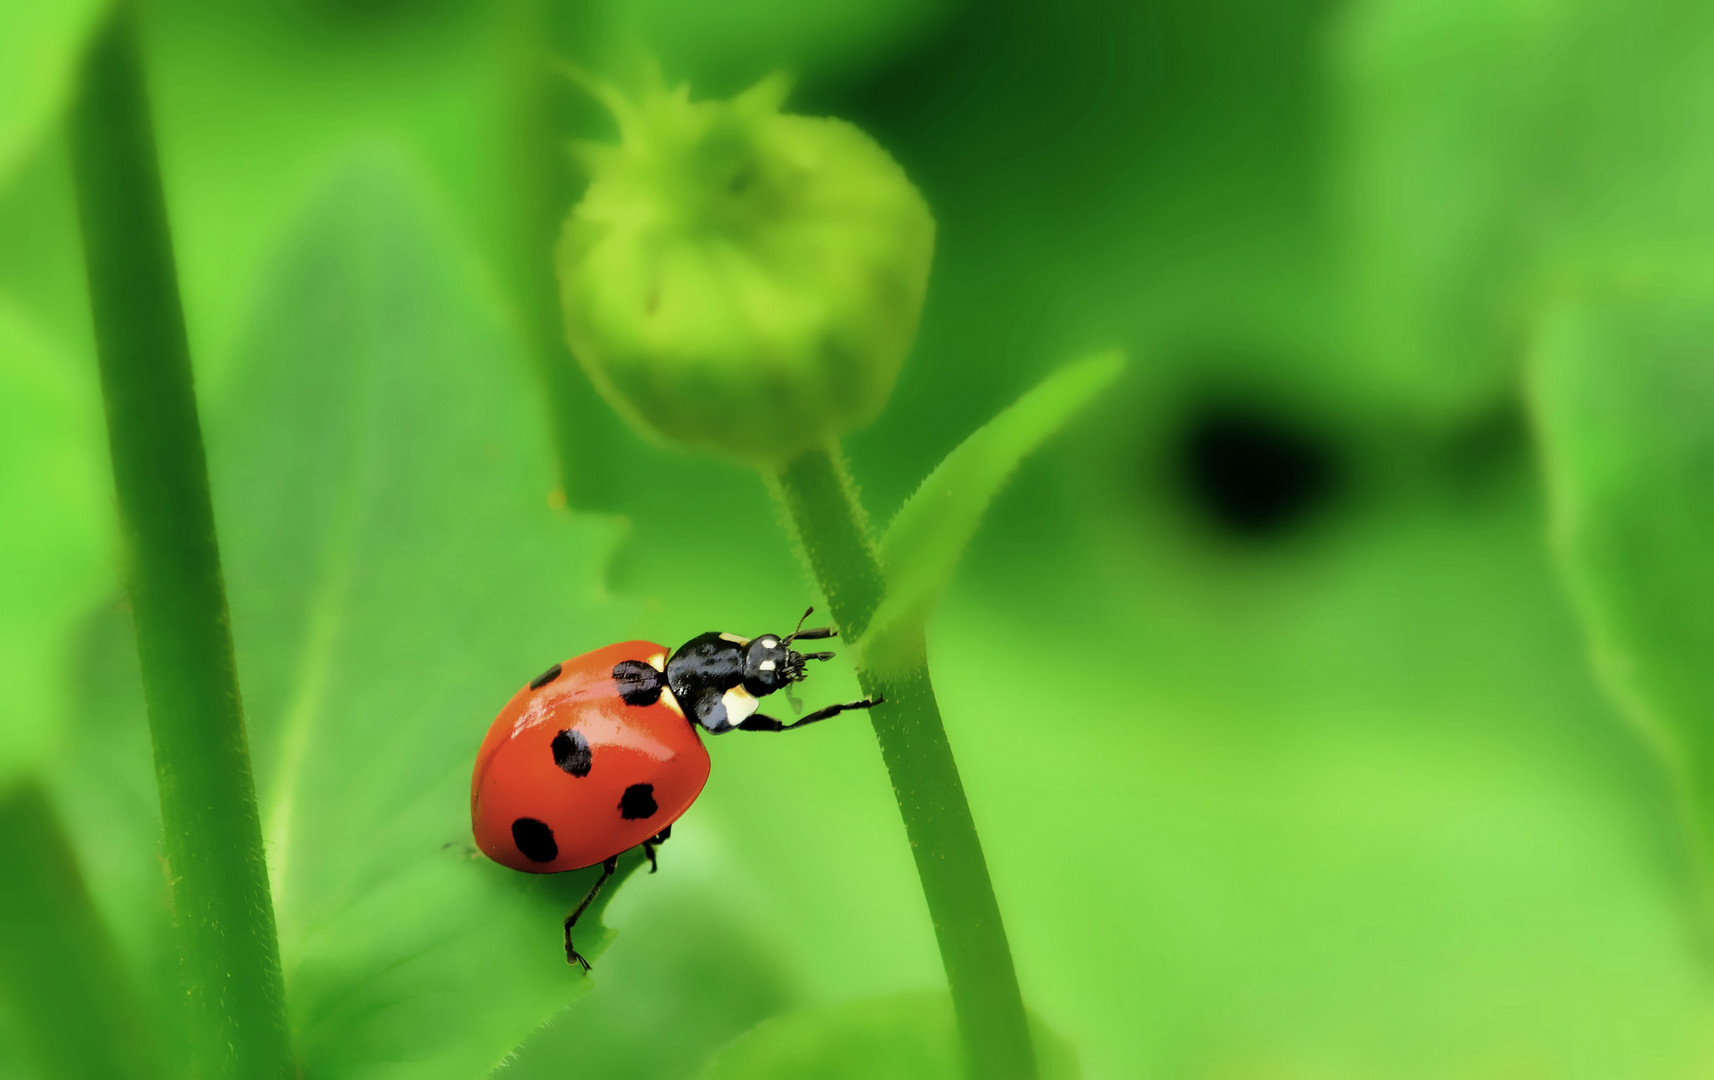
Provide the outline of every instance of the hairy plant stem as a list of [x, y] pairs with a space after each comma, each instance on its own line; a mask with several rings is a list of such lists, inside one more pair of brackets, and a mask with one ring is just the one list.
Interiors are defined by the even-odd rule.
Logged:
[[[901, 812], [935, 931], [957, 1016], [969, 1074], [982, 1080], [1033, 1080], [1037, 1073], [1026, 1017], [1008, 943], [978, 837], [934, 695], [924, 644], [919, 640], [906, 661], [883, 672], [857, 668], [865, 693], [885, 696], [886, 704], [869, 712]], [[788, 463], [776, 476], [776, 490], [795, 526], [807, 558], [845, 639], [858, 640], [883, 597], [884, 575], [860, 504], [835, 448], [808, 453]]]
[[280, 1078], [293, 1074], [277, 939], [236, 674], [186, 334], [144, 82], [135, 16], [130, 0], [120, 0], [90, 47], [68, 128], [132, 610], [153, 745], [163, 823], [163, 838], [188, 1001], [193, 1068], [201, 1078]]

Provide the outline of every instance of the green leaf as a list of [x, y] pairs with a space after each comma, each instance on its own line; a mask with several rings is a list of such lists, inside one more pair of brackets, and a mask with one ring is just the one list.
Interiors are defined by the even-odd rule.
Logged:
[[119, 1080], [147, 1080], [160, 1074], [156, 1046], [107, 928], [101, 923], [59, 818], [41, 785], [32, 779], [0, 788], [0, 857], [7, 869], [8, 887], [0, 892], [0, 1002], [10, 1009], [43, 1078], [73, 1080], [99, 1076]]
[[[951, 999], [945, 992], [917, 992], [853, 1002], [774, 1017], [756, 1026], [714, 1055], [700, 1075], [700, 1080], [791, 1080], [811, 1076], [827, 1080], [861, 1080], [883, 1076], [893, 1080], [960, 1080], [964, 1075]], [[1031, 1016], [1031, 1033], [1042, 1080], [1073, 1080], [1080, 1075], [1074, 1050], [1036, 1018]]]
[[1709, 539], [1714, 536], [1714, 300], [1658, 297], [1564, 307], [1546, 320], [1537, 344], [1532, 374], [1533, 402], [1551, 494], [1554, 539], [1606, 685], [1706, 813], [1714, 794], [1714, 668], [1714, 566]]
[[[686, 853], [676, 832], [673, 842], [661, 851], [661, 875], [642, 882], [626, 900], [626, 931], [595, 970], [597, 990], [526, 1041], [492, 1080], [569, 1080], [575, 1076], [608, 1080], [686, 1080], [718, 1049], [763, 1020], [797, 1005], [800, 994], [783, 963], [789, 950], [776, 923], [753, 923], [729, 902], [736, 874], [686, 888]], [[670, 1018], [670, 1037], [663, 1037], [663, 1017]]]
[[[562, 956], [559, 922], [593, 873], [539, 876], [511, 872], [470, 852], [469, 779], [474, 752], [497, 710], [534, 671], [621, 633], [623, 608], [602, 598], [599, 579], [617, 535], [617, 524], [553, 510], [544, 421], [505, 323], [428, 213], [411, 173], [385, 159], [361, 159], [340, 172], [290, 230], [291, 246], [262, 283], [261, 299], [209, 433], [209, 455], [297, 1050], [307, 1078], [481, 1077], [587, 984]], [[593, 955], [601, 943], [597, 908], [578, 944]]]
[[25, 0], [0, 0], [0, 177], [6, 177], [28, 151], [42, 130], [54, 122], [70, 91], [75, 66], [83, 43], [106, 6], [98, 0], [56, 0], [50, 4]]
[[1058, 430], [1120, 374], [1125, 362], [1121, 354], [1109, 351], [1078, 361], [1053, 374], [962, 442], [936, 468], [897, 514], [881, 540], [880, 554], [887, 576], [887, 591], [861, 638], [865, 665], [884, 669], [919, 631], [974, 534], [987, 507], [1024, 458]]
[[72, 633], [91, 605], [113, 588], [115, 554], [106, 443], [93, 364], [59, 350], [17, 310], [0, 297], [0, 522], [0, 564], [11, 571], [0, 575], [0, 685], [4, 685], [7, 707], [0, 715], [0, 782], [40, 761], [57, 734], [68, 695], [59, 683]]
[[1706, 140], [1680, 138], [1677, 133], [1706, 124], [1714, 81], [1714, 8], [1666, 2], [1613, 3], [1597, 0], [1542, 4], [1529, 0], [1382, 0], [1343, 8], [1330, 33], [1330, 80], [1341, 104], [1330, 158], [1348, 287], [1359, 331], [1364, 380], [1394, 386], [1426, 413], [1464, 417], [1512, 392], [1519, 354], [1513, 343], [1528, 330], [1542, 282], [1590, 267], [1705, 265], [1714, 230], [1714, 203], [1701, 195], [1714, 180], [1714, 156]]

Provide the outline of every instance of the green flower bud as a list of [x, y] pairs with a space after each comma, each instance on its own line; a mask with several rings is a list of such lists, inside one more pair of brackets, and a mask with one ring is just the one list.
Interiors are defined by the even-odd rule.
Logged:
[[871, 422], [883, 408], [917, 328], [932, 256], [934, 224], [926, 203], [898, 165], [865, 133], [843, 121], [784, 114], [785, 81], [775, 77], [728, 101], [691, 101], [686, 90], [653, 89], [633, 103], [605, 87], [596, 88], [620, 123], [620, 144], [586, 148], [591, 184], [563, 227], [557, 258], [568, 344], [607, 399], [640, 430], [769, 467]]

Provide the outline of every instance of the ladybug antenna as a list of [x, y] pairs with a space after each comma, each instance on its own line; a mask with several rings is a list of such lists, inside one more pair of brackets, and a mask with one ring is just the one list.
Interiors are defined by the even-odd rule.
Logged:
[[[812, 640], [830, 638], [837, 635], [837, 631], [831, 628], [812, 628], [808, 630], [803, 630], [803, 624], [814, 611], [813, 605], [804, 612], [793, 632], [783, 638], [781, 644], [787, 646], [795, 640]], [[806, 654], [813, 658], [824, 659], [827, 658], [819, 654]]]

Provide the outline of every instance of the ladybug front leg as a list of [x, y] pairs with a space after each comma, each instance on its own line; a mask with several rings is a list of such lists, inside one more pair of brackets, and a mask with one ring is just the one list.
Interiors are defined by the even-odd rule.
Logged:
[[835, 704], [813, 712], [789, 724], [785, 724], [764, 714], [753, 714], [737, 725], [740, 730], [777, 732], [795, 729], [827, 719], [846, 711], [868, 709], [885, 702], [884, 697], [878, 696], [856, 702]]
[[604, 884], [617, 868], [618, 856], [613, 856], [604, 861], [601, 874], [589, 892], [575, 909], [564, 920], [564, 947], [568, 964], [580, 964], [587, 973], [590, 969], [590, 964], [573, 946], [571, 931], [577, 920], [584, 912], [599, 893]]

